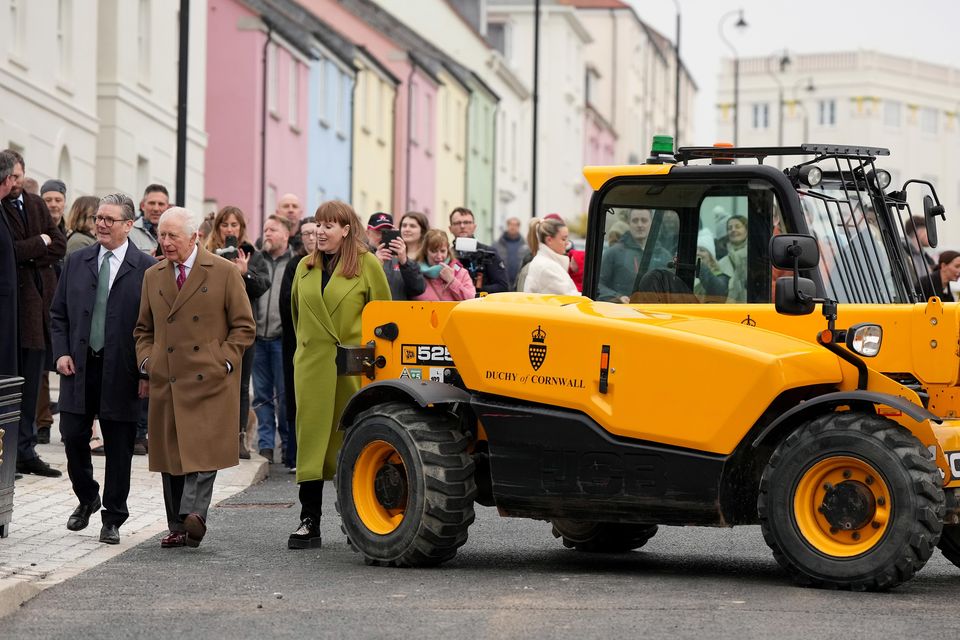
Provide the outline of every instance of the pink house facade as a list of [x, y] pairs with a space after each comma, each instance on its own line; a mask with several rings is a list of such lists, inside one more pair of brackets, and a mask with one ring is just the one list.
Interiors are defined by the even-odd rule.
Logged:
[[[209, 0], [207, 26], [207, 117], [208, 147], [205, 162], [205, 198], [210, 208], [231, 205], [240, 207], [246, 215], [248, 240], [252, 242], [259, 236], [264, 219], [274, 212], [277, 200], [288, 192], [306, 202], [308, 141], [306, 121], [308, 112], [309, 58], [292, 42], [298, 34], [258, 24], [258, 15], [239, 0]], [[266, 87], [266, 114], [262, 111]], [[264, 22], [274, 25], [269, 15]]]
[[439, 80], [429, 69], [427, 63], [420, 64], [417, 57], [411, 56], [414, 64], [409, 83], [409, 121], [410, 125], [409, 142], [407, 146], [408, 158], [408, 196], [405, 210], [419, 211], [427, 215], [428, 219], [432, 219], [435, 202], [436, 185], [435, 118]]
[[[591, 105], [587, 104], [585, 108], [584, 143], [583, 160], [585, 166], [595, 166], [612, 165], [615, 161], [615, 149], [617, 136], [612, 127]], [[586, 213], [589, 207], [589, 202], [593, 191], [584, 185], [584, 189], [582, 213]]]

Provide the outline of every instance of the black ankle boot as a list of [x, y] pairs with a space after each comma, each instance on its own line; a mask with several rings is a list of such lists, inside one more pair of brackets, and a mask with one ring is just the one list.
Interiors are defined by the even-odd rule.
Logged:
[[312, 518], [307, 517], [302, 520], [298, 529], [289, 536], [288, 545], [288, 549], [298, 549], [317, 548], [321, 547], [322, 538], [319, 528], [319, 523], [314, 522]]

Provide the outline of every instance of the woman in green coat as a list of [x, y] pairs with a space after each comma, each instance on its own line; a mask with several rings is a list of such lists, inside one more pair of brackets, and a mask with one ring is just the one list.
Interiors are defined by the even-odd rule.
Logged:
[[291, 290], [292, 317], [297, 343], [293, 362], [296, 405], [297, 477], [301, 507], [301, 524], [289, 537], [288, 548], [295, 549], [319, 547], [321, 543], [319, 524], [321, 513], [323, 480], [333, 479], [342, 436], [337, 426], [344, 407], [361, 385], [358, 377], [337, 377], [335, 360], [337, 345], [361, 345], [361, 317], [364, 306], [372, 300], [391, 300], [389, 285], [379, 260], [368, 252], [364, 228], [351, 206], [338, 200], [322, 203], [316, 213], [317, 249], [298, 264]]

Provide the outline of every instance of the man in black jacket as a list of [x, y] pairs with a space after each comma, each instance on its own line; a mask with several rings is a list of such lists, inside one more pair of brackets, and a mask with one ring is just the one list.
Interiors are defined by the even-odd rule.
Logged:
[[51, 335], [56, 367], [61, 376], [61, 423], [69, 474], [79, 505], [68, 519], [67, 528], [76, 532], [86, 527], [90, 516], [101, 507], [98, 483], [94, 480], [89, 443], [94, 418], [99, 417], [106, 459], [100, 541], [109, 544], [119, 544], [119, 528], [128, 517], [127, 503], [133, 452], [141, 399], [145, 394], [146, 381], [139, 379], [133, 330], [137, 324], [144, 272], [157, 261], [127, 240], [136, 218], [133, 200], [123, 194], [112, 194], [102, 198], [95, 219], [97, 243], [73, 253], [65, 263], [51, 309]]
[[[458, 253], [458, 258], [470, 272], [478, 293], [493, 293], [509, 291], [510, 287], [504, 263], [495, 248], [478, 242], [476, 251], [470, 254]], [[464, 207], [456, 207], [450, 214], [450, 231], [453, 235], [456, 243], [456, 238], [474, 238], [476, 227], [475, 219], [472, 211]]]
[[54, 265], [65, 256], [66, 238], [53, 221], [45, 204], [39, 196], [24, 192], [23, 187], [25, 164], [22, 156], [14, 151], [10, 151], [15, 157], [14, 172], [16, 183], [2, 203], [3, 215], [12, 234], [17, 265], [19, 285], [18, 303], [20, 358], [20, 374], [24, 379], [16, 466], [19, 473], [58, 477], [63, 474], [41, 460], [35, 449], [37, 438], [35, 430], [36, 409], [41, 377], [50, 348], [49, 327], [49, 308], [57, 283]]
[[[14, 254], [13, 237], [5, 216], [0, 211], [0, 307], [6, 311], [0, 315], [0, 375], [9, 376], [17, 376], [19, 371], [18, 362], [19, 358], [17, 299], [18, 285], [18, 278], [16, 258]], [[16, 158], [12, 153], [3, 150], [0, 154], [0, 201], [7, 196], [15, 183], [13, 175]]]

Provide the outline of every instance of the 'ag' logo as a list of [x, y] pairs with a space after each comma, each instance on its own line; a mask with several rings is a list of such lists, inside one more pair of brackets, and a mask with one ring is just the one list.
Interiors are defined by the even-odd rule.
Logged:
[[547, 352], [547, 347], [545, 343], [546, 334], [539, 325], [536, 331], [532, 332], [532, 342], [528, 348], [529, 360], [534, 370], [538, 370], [543, 364], [545, 360]]

